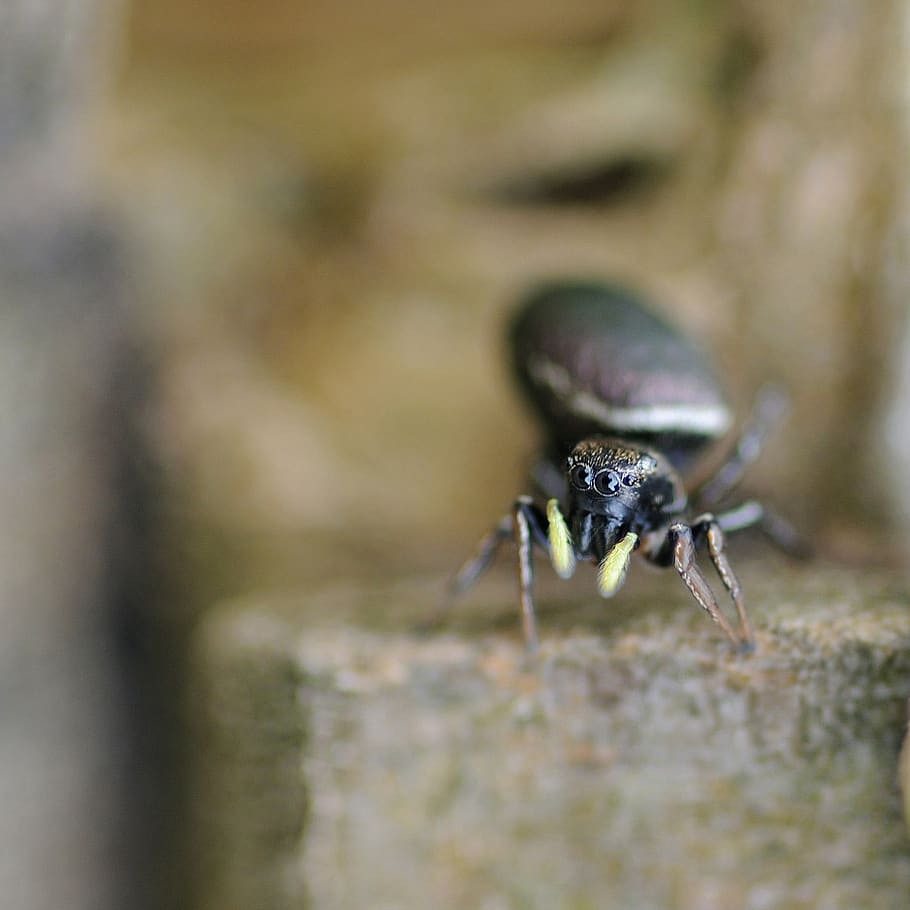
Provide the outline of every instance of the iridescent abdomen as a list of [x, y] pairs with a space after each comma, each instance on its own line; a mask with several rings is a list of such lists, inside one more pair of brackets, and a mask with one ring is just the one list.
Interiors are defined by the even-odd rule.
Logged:
[[544, 428], [550, 446], [563, 456], [581, 439], [601, 434], [637, 441], [663, 451], [677, 468], [685, 468], [693, 456], [727, 431], [732, 415], [702, 352], [634, 294], [618, 286], [594, 283], [565, 282], [547, 285], [533, 293], [517, 310], [509, 334], [513, 365], [518, 381]]

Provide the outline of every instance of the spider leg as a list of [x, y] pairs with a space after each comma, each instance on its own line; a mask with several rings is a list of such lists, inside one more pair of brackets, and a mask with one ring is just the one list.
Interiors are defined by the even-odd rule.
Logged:
[[529, 652], [535, 650], [537, 645], [536, 625], [533, 601], [533, 564], [532, 551], [534, 543], [549, 553], [548, 519], [527, 495], [517, 499], [509, 513], [503, 516], [490, 532], [481, 539], [475, 551], [456, 572], [448, 586], [445, 596], [433, 616], [423, 626], [428, 627], [436, 626], [457, 598], [473, 585], [476, 581], [492, 564], [503, 543], [508, 540], [515, 540], [518, 552], [517, 568], [523, 632]]
[[754, 646], [754, 638], [745, 608], [741, 585], [729, 562], [725, 550], [725, 536], [720, 522], [710, 513], [697, 518], [694, 524], [702, 530], [707, 541], [709, 556], [734, 604], [739, 620], [743, 646], [751, 650]]
[[680, 523], [670, 527], [668, 535], [672, 548], [674, 565], [693, 597], [717, 624], [735, 647], [739, 648], [744, 641], [736, 634], [729, 622], [721, 611], [716, 598], [705, 577], [695, 562], [696, 549], [693, 537], [693, 527]]
[[789, 522], [773, 509], [756, 500], [748, 500], [738, 506], [717, 514], [715, 519], [724, 532], [735, 532], [755, 526], [773, 543], [790, 556], [799, 559], [808, 558], [812, 553], [811, 545]]
[[[663, 543], [654, 551], [643, 555], [657, 565], [668, 566], [672, 563], [695, 600], [721, 629], [737, 650], [751, 650], [753, 646], [751, 629], [746, 616], [740, 584], [724, 553], [723, 531], [713, 516], [705, 515], [696, 520], [692, 525], [680, 522], [670, 525]], [[696, 550], [698, 542], [703, 538], [707, 539], [711, 558], [725, 587], [731, 595], [740, 620], [741, 634], [737, 633], [721, 610], [714, 592], [696, 562]]]
[[534, 652], [537, 648], [536, 623], [533, 600], [532, 517], [534, 508], [529, 499], [522, 497], [516, 502], [512, 512], [514, 535], [518, 552], [518, 577], [522, 627], [528, 652]]
[[747, 468], [757, 459], [768, 437], [788, 411], [788, 398], [781, 388], [771, 383], [760, 387], [751, 412], [724, 464], [707, 480], [698, 486], [690, 498], [701, 506], [715, 507], [740, 481]]
[[[766, 384], [759, 389], [752, 411], [726, 460], [712, 477], [697, 486], [690, 496], [690, 500], [698, 507], [714, 508], [737, 486], [746, 470], [758, 457], [768, 437], [786, 414], [789, 403], [785, 391], [773, 384]], [[810, 545], [789, 522], [769, 507], [755, 500], [751, 500], [716, 515], [716, 520], [724, 531], [736, 531], [754, 526], [787, 554], [796, 558], [805, 558], [812, 554]]]
[[474, 552], [460, 567], [450, 581], [446, 593], [446, 605], [449, 605], [471, 587], [477, 580], [492, 564], [503, 542], [513, 538], [513, 524], [512, 513], [503, 516], [493, 529], [480, 540]]

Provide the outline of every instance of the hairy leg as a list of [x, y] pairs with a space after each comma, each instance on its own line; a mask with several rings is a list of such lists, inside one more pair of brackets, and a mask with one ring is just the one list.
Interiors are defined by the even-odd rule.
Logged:
[[696, 547], [693, 537], [693, 528], [683, 523], [678, 523], [671, 526], [668, 532], [667, 541], [673, 555], [673, 564], [696, 601], [720, 627], [732, 644], [738, 649], [751, 644], [751, 639], [745, 629], [742, 637], [737, 635], [727, 619], [721, 611], [716, 598], [705, 577], [695, 562]]
[[492, 564], [503, 543], [509, 540], [516, 541], [519, 594], [523, 630], [529, 650], [535, 649], [537, 642], [533, 598], [533, 564], [532, 551], [535, 544], [550, 553], [547, 518], [528, 496], [522, 496], [517, 499], [512, 508], [479, 543], [473, 554], [467, 559], [455, 574], [448, 586], [444, 597], [431, 618], [422, 624], [424, 629], [437, 626], [457, 598], [470, 588]]

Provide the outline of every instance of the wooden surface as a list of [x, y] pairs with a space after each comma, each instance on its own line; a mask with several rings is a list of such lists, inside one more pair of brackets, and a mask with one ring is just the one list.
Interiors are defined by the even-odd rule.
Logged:
[[901, 907], [910, 883], [910, 861], [895, 772], [910, 670], [910, 624], [906, 588], [892, 577], [819, 566], [796, 569], [774, 562], [749, 562], [745, 574], [760, 644], [756, 655], [737, 658], [676, 584], [647, 578], [608, 603], [573, 590], [568, 600], [543, 602], [540, 654], [531, 662], [519, 640], [509, 577], [492, 578], [442, 633], [421, 639], [406, 631], [435, 593], [437, 580], [404, 581], [367, 590], [336, 586], [312, 595], [249, 598], [210, 613], [197, 642], [205, 799], [198, 809], [208, 823], [210, 906], [245, 905], [253, 895], [268, 895], [269, 906], [358, 907], [693, 908]]

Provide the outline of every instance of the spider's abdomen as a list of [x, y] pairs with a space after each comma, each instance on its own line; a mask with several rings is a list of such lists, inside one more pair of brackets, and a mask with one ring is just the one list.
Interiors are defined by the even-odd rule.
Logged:
[[632, 293], [618, 286], [595, 283], [568, 282], [549, 284], [533, 292], [519, 308], [512, 323], [509, 337], [515, 376], [542, 423], [550, 444], [564, 455], [581, 439], [599, 434], [622, 437], [661, 449], [676, 467], [682, 467], [708, 443], [725, 434], [732, 416], [712, 372], [700, 350]]

